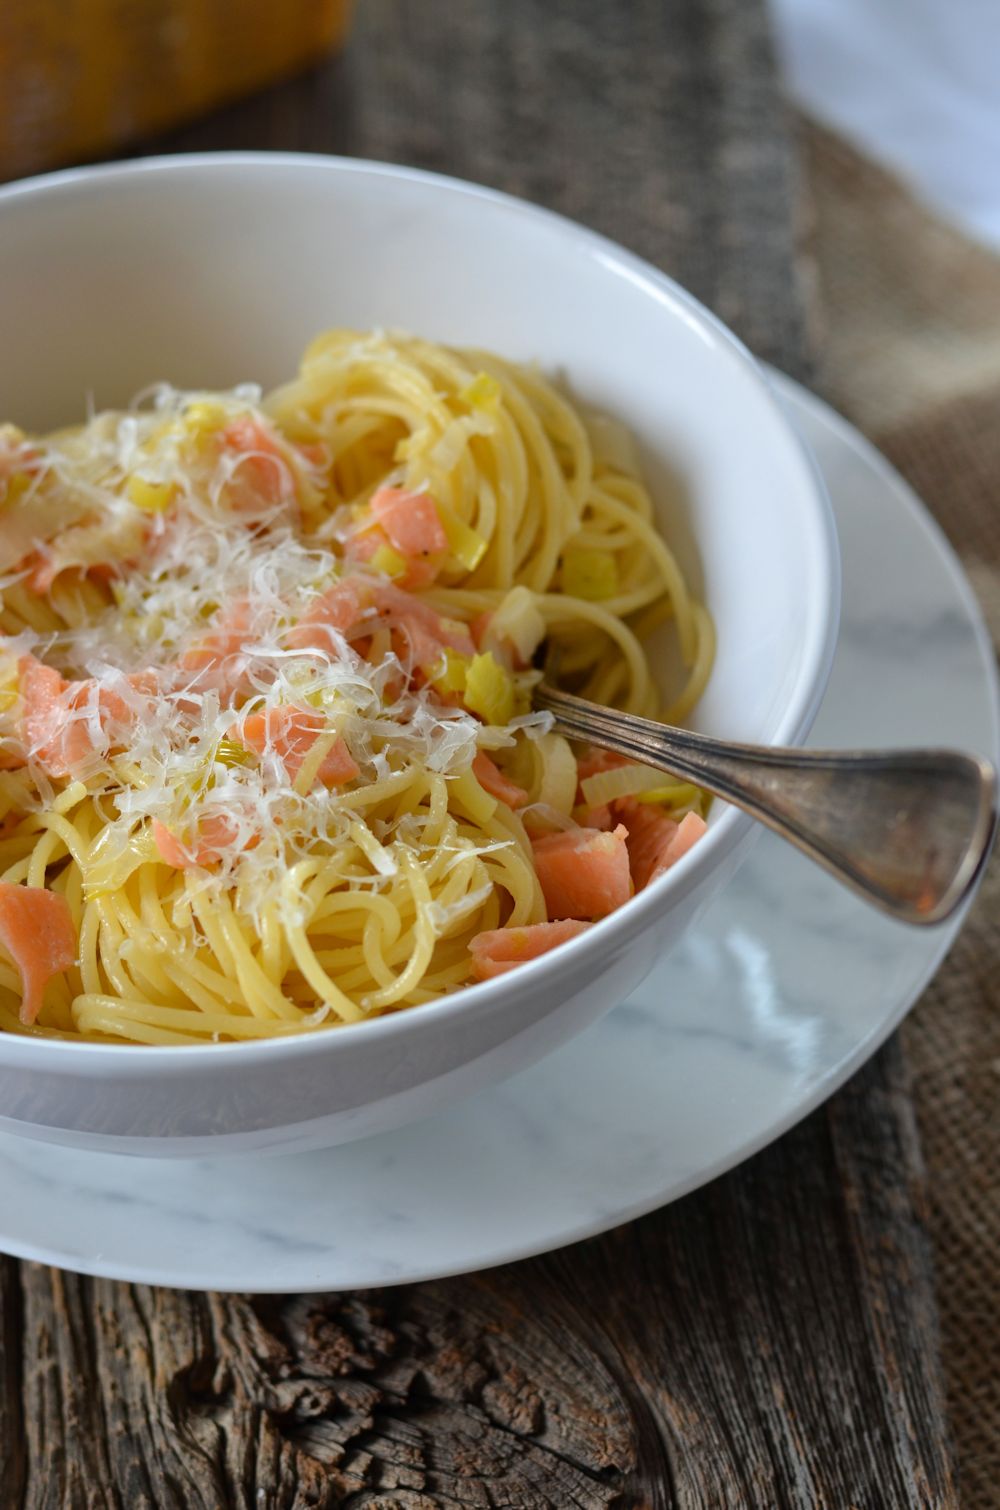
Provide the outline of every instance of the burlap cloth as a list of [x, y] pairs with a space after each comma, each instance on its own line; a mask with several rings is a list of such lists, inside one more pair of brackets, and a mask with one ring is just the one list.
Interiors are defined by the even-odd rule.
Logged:
[[[995, 645], [1000, 641], [1000, 258], [964, 239], [919, 205], [896, 181], [824, 131], [805, 123], [802, 140], [814, 220], [810, 230], [823, 358], [818, 385], [836, 407], [867, 433], [913, 485], [960, 554], [989, 621]], [[1000, 1118], [1000, 860], [995, 857], [969, 920], [943, 968], [902, 1029], [929, 1178], [929, 1227], [934, 1248], [949, 1410], [961, 1476], [962, 1502], [969, 1510], [1000, 1504]]]

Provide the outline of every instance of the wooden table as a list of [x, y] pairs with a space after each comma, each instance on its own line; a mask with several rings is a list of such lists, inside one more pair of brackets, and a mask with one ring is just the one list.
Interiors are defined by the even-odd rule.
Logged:
[[[0, 1259], [0, 1507], [381, 1507], [511, 1507], [944, 1506], [956, 1503], [943, 1414], [932, 1278], [921, 1218], [921, 1162], [900, 1052], [894, 1042], [825, 1108], [735, 1173], [643, 1220], [568, 1250], [484, 1274], [383, 1292], [261, 1298], [189, 1294], [87, 1279]], [[352, 47], [321, 70], [151, 146], [155, 150], [261, 147], [332, 151], [414, 163], [500, 186], [589, 222], [663, 266], [732, 324], [756, 353], [798, 376], [809, 376], [810, 352], [796, 233], [803, 211], [761, 3], [739, 0], [588, 0], [559, 7], [541, 0], [362, 0]]]

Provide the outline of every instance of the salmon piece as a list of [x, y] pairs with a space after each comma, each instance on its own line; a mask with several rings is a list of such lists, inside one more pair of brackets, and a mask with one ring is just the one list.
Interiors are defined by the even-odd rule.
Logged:
[[447, 647], [469, 657], [475, 654], [475, 645], [466, 625], [458, 621], [444, 619], [428, 604], [392, 583], [382, 582], [374, 585], [373, 600], [379, 613], [389, 625], [398, 627], [417, 645], [424, 645], [425, 638], [436, 641], [435, 654], [427, 659], [413, 654], [419, 664], [433, 665], [440, 657], [441, 650]]
[[605, 916], [624, 904], [631, 895], [629, 856], [626, 844], [626, 829], [620, 825], [610, 833], [598, 830], [577, 828], [544, 836], [532, 843], [535, 867], [549, 913], [562, 918], [593, 919]]
[[385, 532], [378, 527], [366, 526], [355, 529], [347, 538], [344, 548], [348, 560], [365, 564], [369, 562], [380, 547], [387, 547], [389, 542]]
[[[324, 716], [315, 710], [292, 705], [283, 705], [263, 712], [249, 714], [228, 731], [228, 736], [260, 756], [269, 750], [278, 756], [290, 781], [294, 782], [317, 738], [328, 730]], [[359, 775], [359, 769], [343, 740], [338, 737], [320, 764], [316, 776], [318, 782], [327, 787], [340, 785]]]
[[282, 457], [282, 447], [275, 435], [251, 413], [244, 413], [227, 422], [220, 432], [222, 441], [226, 448], [240, 454], [259, 452], [265, 455]]
[[448, 550], [448, 539], [432, 496], [425, 492], [413, 492], [393, 486], [377, 489], [370, 501], [371, 515], [382, 528], [391, 546], [406, 558], [415, 559], [439, 556], [443, 559]]
[[636, 891], [643, 890], [652, 878], [657, 866], [676, 836], [679, 826], [664, 810], [653, 804], [642, 804], [631, 798], [621, 798], [615, 802], [615, 811], [627, 830], [627, 844], [632, 878]]
[[[94, 677], [71, 682], [29, 654], [18, 661], [22, 702], [22, 738], [33, 759], [50, 777], [71, 776], [96, 753], [114, 753], [126, 748], [139, 711], [112, 687], [101, 685]], [[134, 673], [123, 679], [128, 686], [143, 696], [152, 697], [160, 690], [156, 671]], [[100, 746], [95, 744], [92, 719], [73, 716], [94, 703], [95, 690], [97, 715], [102, 737]]]
[[484, 641], [494, 615], [493, 610], [484, 610], [471, 621], [470, 631], [477, 650], [481, 652], [484, 650]]
[[180, 839], [159, 820], [154, 818], [152, 822], [152, 830], [154, 842], [161, 858], [168, 865], [181, 869], [198, 864], [195, 849], [183, 844]]
[[195, 672], [212, 672], [225, 670], [232, 661], [240, 655], [251, 628], [250, 606], [248, 600], [238, 600], [225, 610], [219, 613], [213, 627], [181, 655], [179, 663], [183, 670]]
[[28, 1027], [35, 1022], [43, 1004], [44, 990], [50, 979], [70, 968], [77, 960], [78, 942], [69, 907], [64, 896], [45, 889], [0, 882], [0, 941], [20, 973], [22, 985], [22, 1001], [19, 1014], [21, 1023]]
[[472, 770], [477, 780], [484, 790], [513, 809], [523, 806], [528, 801], [528, 793], [521, 787], [508, 779], [485, 752], [480, 751], [473, 761]]
[[408, 617], [398, 620], [392, 631], [392, 645], [394, 653], [403, 665], [412, 667], [413, 672], [428, 677], [441, 661], [443, 647], [441, 639], [417, 619]]
[[350, 560], [367, 562], [383, 547], [388, 547], [402, 557], [406, 568], [395, 580], [401, 588], [412, 591], [427, 587], [433, 583], [447, 554], [448, 541], [433, 499], [430, 494], [409, 492], [398, 488], [381, 488], [373, 495], [369, 505], [370, 521], [361, 525], [346, 543], [345, 553]]
[[33, 595], [41, 597], [48, 594], [56, 578], [64, 571], [72, 571], [83, 580], [92, 580], [105, 585], [120, 578], [125, 568], [135, 565], [135, 561], [115, 563], [111, 562], [87, 565], [78, 562], [68, 563], [59, 561], [52, 547], [44, 543], [37, 549], [25, 555], [16, 563], [15, 570], [26, 573], [23, 584]]
[[296, 442], [296, 448], [311, 466], [318, 470], [323, 470], [329, 466], [330, 460], [330, 454], [326, 445], [321, 442]]
[[707, 831], [707, 825], [702, 816], [694, 812], [689, 812], [682, 819], [675, 834], [668, 847], [661, 857], [653, 873], [653, 879], [662, 874], [680, 860]]
[[356, 575], [348, 575], [338, 580], [324, 593], [313, 604], [286, 635], [285, 643], [291, 650], [306, 651], [317, 650], [332, 653], [335, 647], [332, 630], [346, 637], [371, 608], [374, 582]]
[[471, 938], [469, 946], [473, 961], [473, 976], [480, 981], [495, 978], [585, 932], [590, 926], [589, 922], [566, 919], [518, 927], [485, 931]]
[[92, 579], [103, 584], [107, 584], [118, 579], [129, 566], [135, 565], [135, 560], [116, 562], [103, 562], [86, 566], [82, 565], [67, 566], [46, 546], [22, 564], [31, 567], [25, 585], [37, 596], [44, 596], [49, 593], [56, 578], [65, 570], [76, 571], [82, 577]]
[[68, 570], [83, 580], [88, 580], [107, 585], [118, 580], [128, 568], [135, 565], [138, 558], [116, 562], [105, 562], [89, 565], [62, 562], [48, 545], [44, 545], [24, 557], [17, 564], [16, 570], [27, 572], [23, 585], [35, 596], [44, 597], [49, 593], [57, 577]]
[[[238, 825], [224, 813], [198, 819], [191, 838], [186, 842], [156, 818], [151, 822], [154, 842], [161, 858], [168, 865], [181, 869], [197, 866], [207, 867], [218, 862], [239, 836]], [[252, 835], [244, 844], [244, 849], [252, 849], [259, 841], [259, 835]]]
[[392, 582], [353, 574], [341, 578], [319, 599], [291, 630], [286, 639], [289, 648], [306, 651], [333, 649], [332, 629], [347, 637], [368, 616], [373, 613], [395, 633], [397, 651], [407, 654], [418, 665], [430, 668], [438, 663], [443, 648], [450, 647], [465, 655], [473, 655], [475, 648], [466, 626], [456, 621], [444, 620], [428, 605]]
[[[139, 711], [112, 686], [99, 683], [95, 678], [89, 678], [77, 683], [69, 683], [68, 687], [81, 689], [73, 695], [78, 703], [90, 695], [90, 689], [96, 685], [98, 689], [97, 697], [103, 729], [112, 737], [112, 749], [125, 747], [114, 742], [116, 735], [128, 735], [139, 716]], [[133, 692], [150, 699], [159, 696], [162, 689], [160, 676], [156, 669], [131, 673], [121, 679]]]
[[637, 891], [644, 889], [651, 881], [671, 867], [706, 830], [705, 821], [698, 815], [690, 812], [679, 824], [655, 804], [643, 804], [630, 797], [616, 800], [614, 808], [627, 829], [627, 845], [633, 882]]
[[86, 575], [91, 578], [103, 584], [109, 584], [119, 579], [127, 567], [136, 564], [133, 562], [109, 562], [94, 564], [87, 569]]
[[[631, 763], [628, 758], [614, 752], [590, 746], [577, 759], [580, 782], [594, 775]], [[581, 794], [580, 801], [584, 800]]]
[[25, 584], [35, 595], [43, 596], [49, 593], [56, 578], [65, 572], [103, 582], [112, 581], [140, 559], [149, 539], [149, 524], [136, 515], [113, 522], [96, 518], [61, 529], [47, 543], [43, 543], [19, 564], [28, 572]]
[[24, 583], [29, 591], [38, 596], [44, 596], [50, 591], [54, 581], [59, 572], [59, 566], [53, 552], [46, 546], [42, 546], [20, 563], [21, 568], [29, 571]]
[[610, 804], [603, 804], [599, 806], [579, 805], [574, 808], [572, 815], [575, 821], [582, 827], [608, 831], [613, 830], [616, 825]]
[[304, 651], [314, 650], [332, 652], [334, 644], [330, 629], [346, 636], [372, 612], [394, 632], [394, 647], [401, 657], [429, 670], [438, 664], [443, 648], [449, 647], [465, 655], [475, 654], [475, 648], [466, 626], [456, 621], [444, 620], [429, 605], [391, 582], [355, 574], [342, 577], [303, 616], [286, 637], [288, 648]]
[[227, 493], [231, 506], [238, 509], [257, 509], [264, 505], [289, 505], [297, 502], [295, 478], [289, 465], [286, 449], [277, 437], [254, 416], [246, 414], [237, 416], [222, 428], [220, 435], [223, 450], [238, 460], [238, 465], [227, 485]]
[[[383, 529], [376, 525], [360, 529], [350, 536], [345, 545], [345, 556], [349, 562], [369, 563], [380, 548], [394, 549]], [[418, 590], [433, 584], [441, 563], [440, 559], [425, 559], [402, 556], [406, 569], [401, 575], [391, 577], [399, 586], [407, 590]]]
[[[178, 662], [179, 672], [187, 674], [199, 689], [210, 688], [219, 692], [221, 698], [227, 699], [247, 689], [248, 658], [243, 651], [243, 646], [251, 635], [251, 610], [248, 600], [238, 600], [218, 614], [214, 624], [181, 655]], [[183, 675], [180, 680], [183, 687]]]
[[95, 751], [91, 725], [87, 720], [72, 716], [74, 711], [84, 707], [89, 699], [93, 681], [79, 683], [72, 698], [67, 696], [72, 685], [55, 670], [38, 661], [32, 654], [19, 659], [20, 688], [23, 704], [22, 723], [23, 739], [31, 758], [49, 775], [57, 778], [69, 775], [92, 757]]
[[433, 585], [437, 577], [441, 562], [433, 559], [408, 559], [407, 570], [403, 575], [396, 580], [398, 585], [409, 591], [418, 591]]

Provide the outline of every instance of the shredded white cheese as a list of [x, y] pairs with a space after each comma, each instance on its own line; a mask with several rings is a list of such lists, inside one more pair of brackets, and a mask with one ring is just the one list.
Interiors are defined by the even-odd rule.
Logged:
[[[33, 562], [5, 580], [53, 579], [68, 568], [108, 568], [114, 601], [103, 607], [81, 597], [69, 629], [25, 632], [0, 642], [0, 652], [19, 658], [33, 654], [68, 680], [44, 715], [26, 720], [28, 760], [38, 760], [56, 737], [67, 740], [77, 722], [85, 728], [91, 752], [71, 772], [101, 801], [103, 818], [95, 885], [112, 889], [148, 854], [153, 819], [180, 836], [211, 833], [219, 864], [198, 884], [239, 887], [240, 905], [252, 918], [284, 895], [290, 868], [320, 847], [327, 851], [362, 827], [350, 793], [415, 765], [448, 776], [467, 769], [480, 743], [510, 744], [512, 735], [483, 728], [468, 712], [442, 704], [426, 687], [413, 687], [394, 652], [372, 665], [351, 642], [379, 627], [376, 614], [347, 633], [323, 634], [321, 650], [290, 647], [289, 632], [344, 572], [329, 522], [312, 531], [303, 526], [303, 509], [322, 478], [318, 466], [277, 433], [259, 408], [260, 390], [246, 386], [225, 394], [186, 393], [158, 384], [127, 413], [95, 415], [83, 428], [34, 447], [30, 488], [35, 526], [28, 534], [18, 499], [13, 561], [0, 555], [0, 568], [13, 567], [34, 549]], [[361, 772], [346, 788], [298, 790], [272, 743], [245, 758], [233, 740], [234, 725], [249, 713], [266, 715], [289, 704], [319, 712], [343, 741]], [[414, 823], [409, 816], [358, 843], [373, 873], [351, 879], [376, 886], [398, 870], [398, 848], [412, 838]], [[538, 713], [516, 721], [531, 738], [550, 726], [550, 715]], [[40, 804], [52, 802], [52, 786], [32, 764]], [[244, 443], [234, 448], [218, 442], [229, 425]], [[60, 612], [68, 618], [63, 599], [82, 588], [60, 585]]]

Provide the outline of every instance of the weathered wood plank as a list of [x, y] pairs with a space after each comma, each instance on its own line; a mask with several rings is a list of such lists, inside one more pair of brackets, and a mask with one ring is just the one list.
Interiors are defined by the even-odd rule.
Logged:
[[87, 1280], [34, 1266], [6, 1264], [2, 1359], [6, 1410], [23, 1409], [26, 1450], [7, 1454], [4, 1505], [241, 1506], [445, 1506], [605, 1507], [949, 1505], [955, 1503], [933, 1356], [936, 1329], [925, 1234], [911, 1212], [919, 1160], [899, 1051], [893, 1044], [830, 1105], [743, 1169], [641, 1222], [553, 1255], [479, 1275], [389, 1291], [312, 1297], [218, 1297]]
[[23, 1420], [22, 1380], [24, 1365], [25, 1347], [22, 1333], [23, 1311], [19, 1266], [14, 1260], [0, 1256], [0, 1505], [20, 1505], [23, 1500], [26, 1466]]

